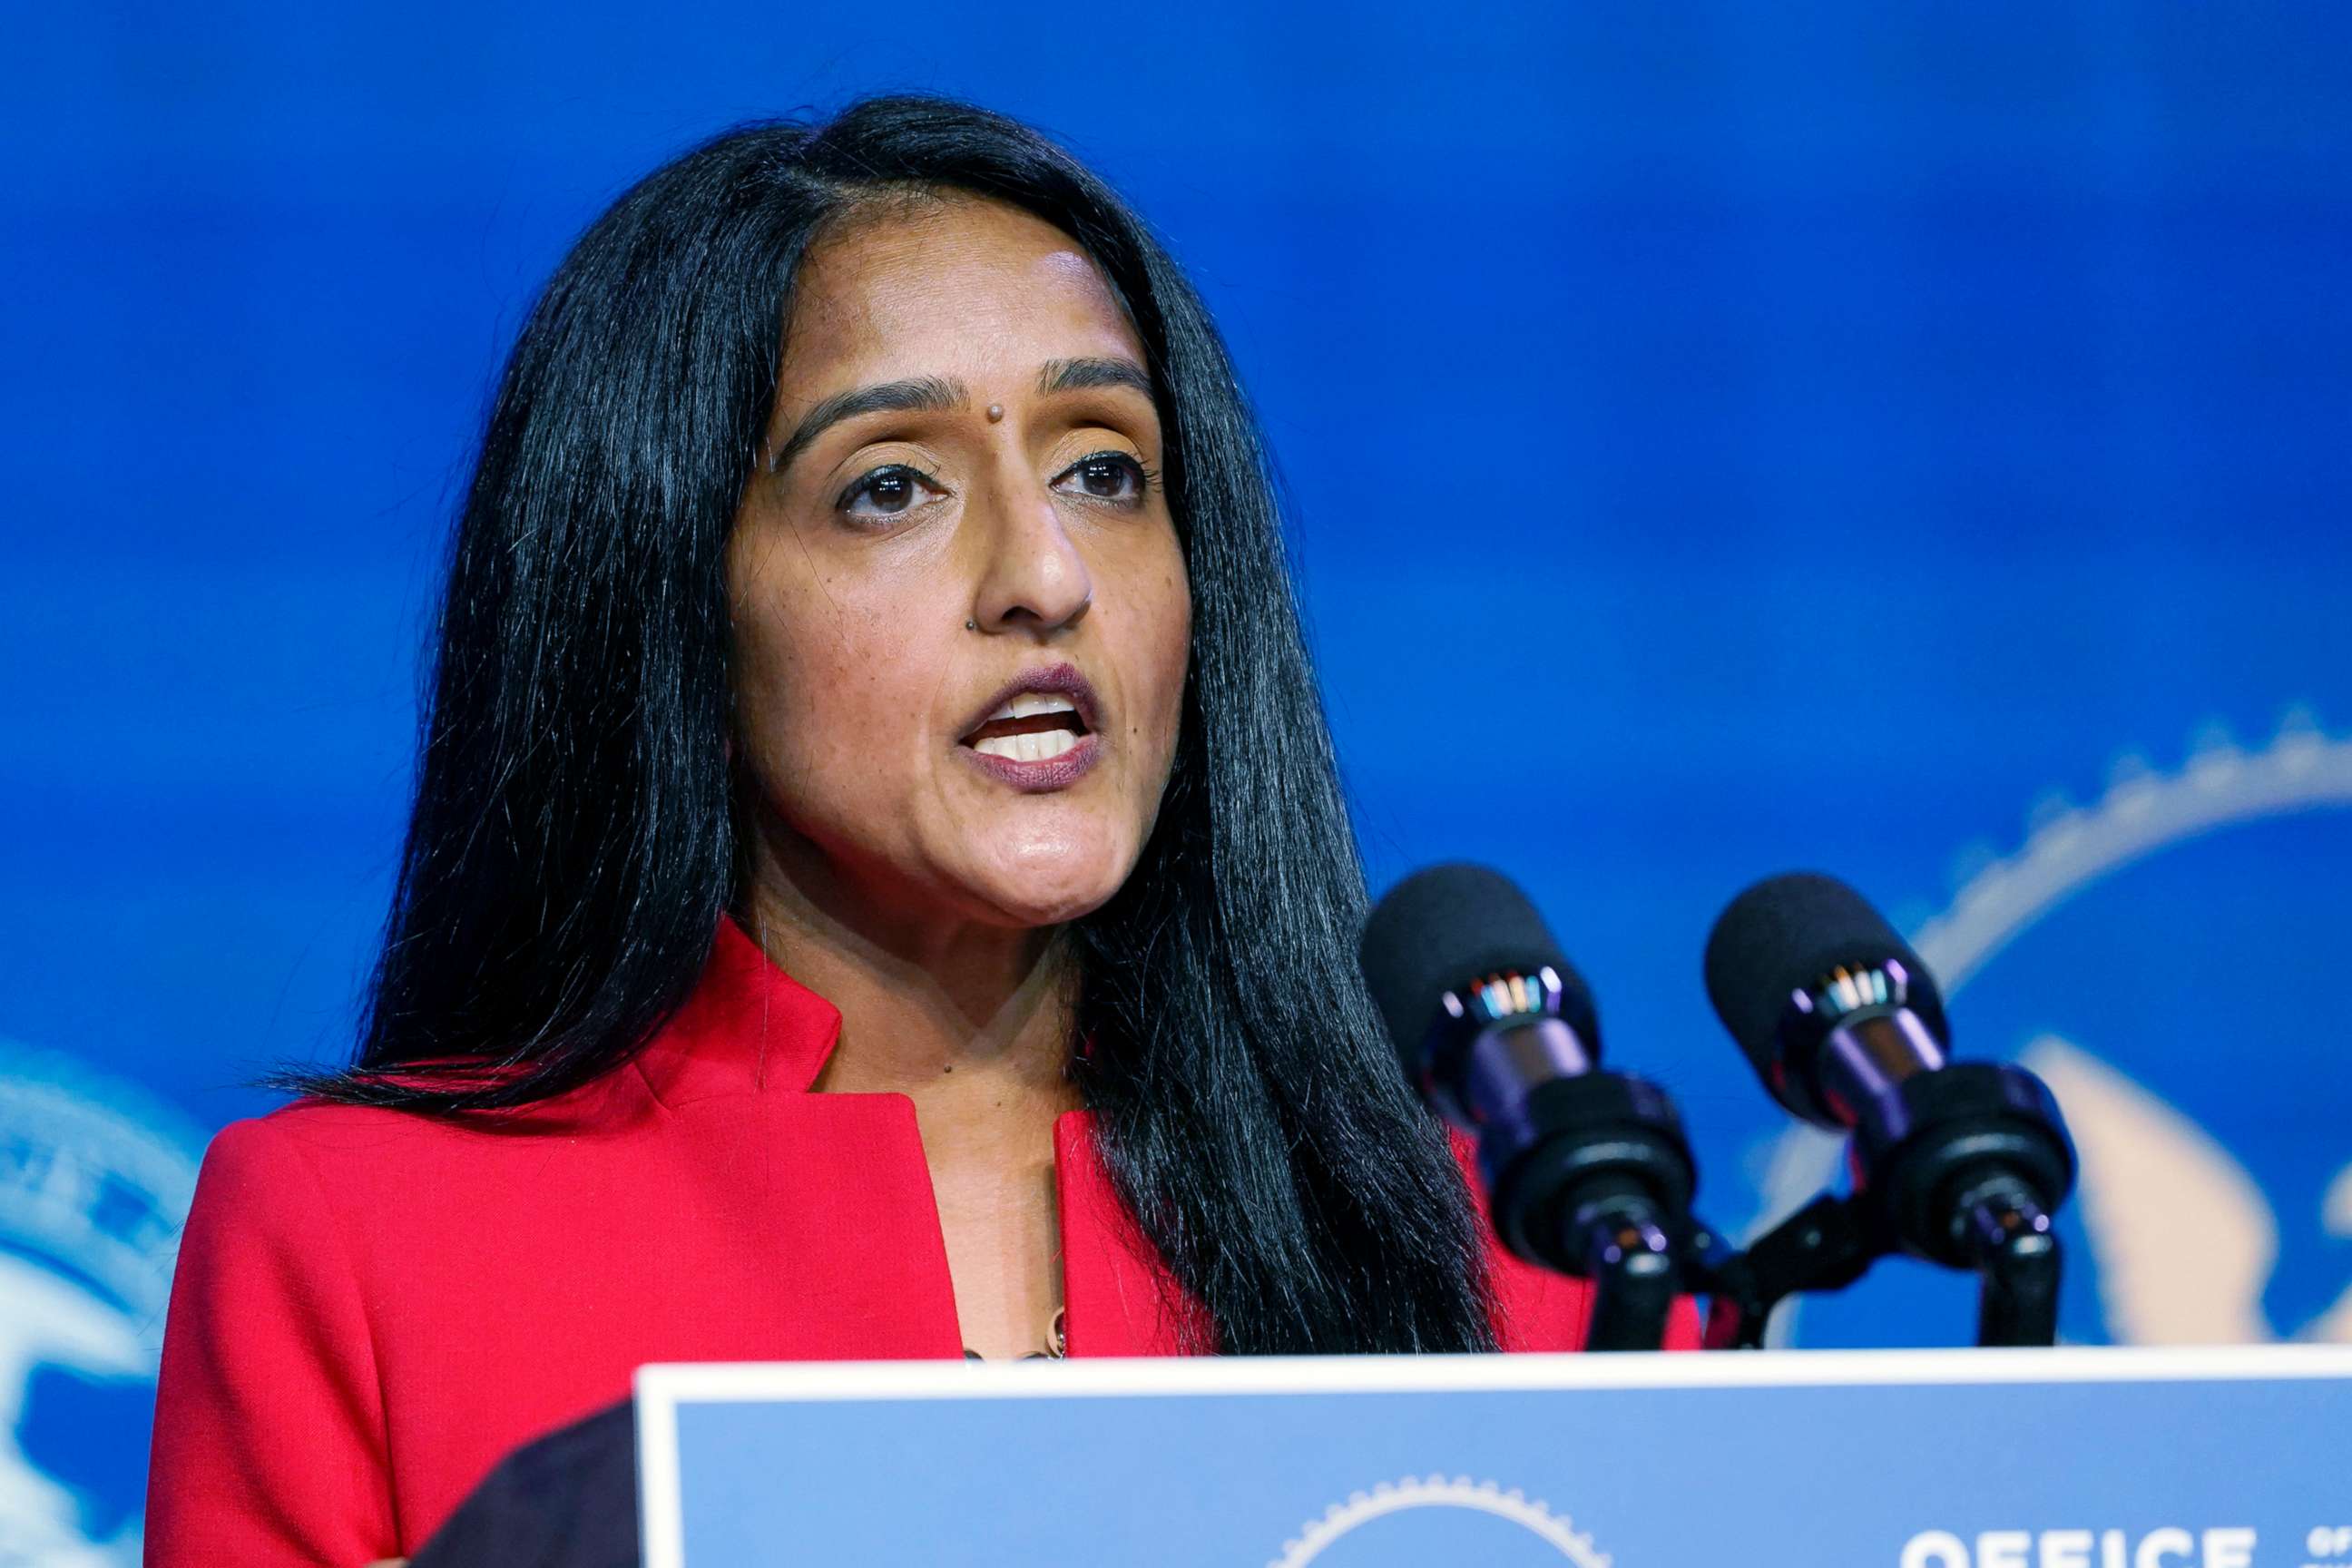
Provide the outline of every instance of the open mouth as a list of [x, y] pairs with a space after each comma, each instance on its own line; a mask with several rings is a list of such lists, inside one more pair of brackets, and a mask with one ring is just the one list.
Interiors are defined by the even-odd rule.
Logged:
[[964, 738], [964, 743], [982, 754], [1016, 763], [1049, 763], [1074, 750], [1091, 731], [1072, 697], [1054, 692], [1023, 691], [1005, 700], [987, 720]]
[[972, 764], [1017, 790], [1032, 793], [1056, 791], [1073, 784], [1101, 760], [1103, 720], [1097, 699], [1089, 682], [1073, 663], [1064, 662], [1027, 670], [999, 689], [977, 711], [961, 742]]

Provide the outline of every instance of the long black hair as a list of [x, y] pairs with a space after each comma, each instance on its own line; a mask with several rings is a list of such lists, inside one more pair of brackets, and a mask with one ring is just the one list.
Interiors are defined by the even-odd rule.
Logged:
[[1441, 1132], [1404, 1089], [1353, 966], [1363, 882], [1294, 601], [1265, 453], [1219, 335], [1176, 265], [1116, 194], [1062, 149], [1019, 122], [948, 100], [898, 96], [862, 101], [824, 123], [761, 122], [720, 134], [637, 183], [584, 233], [538, 298], [503, 373], [455, 541], [438, 626], [414, 810], [353, 1065], [273, 1080], [309, 1095], [445, 1115], [537, 1102], [624, 1064], [685, 1000], [741, 889], [725, 743], [732, 719], [727, 538], [775, 395], [782, 329], [796, 267], [824, 224], [888, 192], [965, 191], [1025, 209], [1073, 237], [1121, 295], [1143, 344], [1167, 433], [1164, 471], [1196, 605], [1180, 742], [1154, 834], [1123, 891], [1077, 927], [1079, 1025], [1095, 1041], [1077, 1073], [1113, 1182], [1174, 1275], [1208, 1311], [1216, 1350], [1249, 1353], [1491, 1349], [1482, 1252], [1463, 1183]]

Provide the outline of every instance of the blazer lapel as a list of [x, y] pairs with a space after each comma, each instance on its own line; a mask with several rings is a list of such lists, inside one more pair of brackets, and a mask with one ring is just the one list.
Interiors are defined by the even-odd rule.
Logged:
[[1093, 1113], [1080, 1110], [1058, 1117], [1055, 1133], [1067, 1352], [1074, 1356], [1165, 1356], [1213, 1349], [1213, 1334], [1206, 1314], [1170, 1273], [1118, 1195], [1100, 1158]]

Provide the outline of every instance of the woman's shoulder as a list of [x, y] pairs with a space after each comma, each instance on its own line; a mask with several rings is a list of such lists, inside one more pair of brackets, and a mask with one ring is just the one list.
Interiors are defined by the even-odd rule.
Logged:
[[[625, 1188], [634, 1140], [583, 1137], [578, 1112], [557, 1121], [549, 1114], [468, 1120], [305, 1098], [227, 1125], [214, 1137], [204, 1157], [177, 1248], [172, 1312], [214, 1321], [272, 1300], [279, 1316], [313, 1324], [331, 1321], [350, 1328], [371, 1315], [431, 1313], [419, 1293], [454, 1287], [450, 1276], [539, 1257], [532, 1232], [573, 1237], [587, 1224], [563, 1199], [574, 1187]], [[583, 1154], [596, 1162], [602, 1183], [578, 1180]]]
[[387, 1107], [302, 1097], [261, 1113], [231, 1121], [215, 1134], [205, 1152], [205, 1164], [281, 1173], [305, 1163], [349, 1167], [383, 1162], [403, 1163], [427, 1150], [466, 1143], [470, 1134], [456, 1119]]
[[302, 1099], [262, 1113], [233, 1121], [214, 1134], [204, 1152], [198, 1184], [199, 1194], [266, 1197], [288, 1193], [299, 1178], [315, 1184], [320, 1164], [368, 1163], [372, 1158], [396, 1160], [431, 1132], [416, 1119], [388, 1109]]
[[625, 1065], [597, 1082], [557, 1099], [509, 1110], [446, 1113], [305, 1097], [223, 1126], [207, 1146], [199, 1177], [199, 1195], [236, 1196], [240, 1205], [288, 1206], [308, 1194], [335, 1207], [383, 1201], [414, 1205], [436, 1188], [494, 1178], [503, 1167], [543, 1151], [549, 1141], [625, 1131], [650, 1099]]
[[406, 1181], [413, 1189], [449, 1135], [425, 1119], [383, 1108], [302, 1099], [261, 1114], [232, 1121], [214, 1134], [203, 1156], [182, 1248], [184, 1262], [191, 1243], [230, 1230], [256, 1243], [280, 1232], [311, 1231], [336, 1212], [369, 1205], [383, 1188]]

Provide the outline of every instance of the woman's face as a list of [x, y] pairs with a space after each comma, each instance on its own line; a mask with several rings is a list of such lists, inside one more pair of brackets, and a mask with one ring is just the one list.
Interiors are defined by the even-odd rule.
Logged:
[[1158, 812], [1178, 735], [1192, 614], [1186, 571], [1160, 479], [1163, 440], [1139, 340], [1097, 268], [1070, 237], [1029, 214], [977, 197], [920, 198], [852, 220], [810, 250], [786, 328], [775, 413], [736, 521], [728, 561], [735, 621], [739, 735], [764, 855], [824, 902], [845, 898], [882, 919], [1041, 927], [1081, 916], [1107, 901], [1132, 870]]

